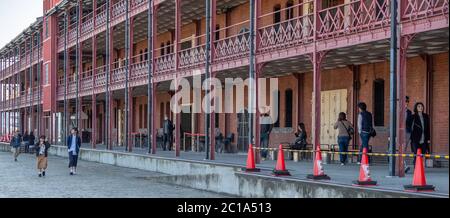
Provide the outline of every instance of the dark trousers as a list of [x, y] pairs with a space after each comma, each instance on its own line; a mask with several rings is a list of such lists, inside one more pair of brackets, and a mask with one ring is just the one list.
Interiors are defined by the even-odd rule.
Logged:
[[[261, 145], [261, 148], [268, 148], [269, 146], [269, 136], [262, 136], [260, 141]], [[267, 158], [268, 150], [264, 149], [265, 150], [261, 150], [261, 155], [263, 158]]]
[[362, 155], [361, 155], [362, 153], [364, 148], [367, 148], [368, 153], [369, 151], [369, 145], [370, 137], [369, 133], [361, 133], [360, 135], [361, 141], [361, 145], [359, 151], [361, 154], [359, 155], [358, 156], [358, 162], [361, 162]]
[[73, 154], [72, 150], [70, 153], [69, 151], [69, 168], [72, 167], [77, 167], [77, 165], [78, 155], [73, 155]]
[[[346, 136], [339, 136], [338, 139], [339, 151], [342, 152], [348, 152], [348, 149], [350, 137]], [[340, 162], [345, 164], [347, 161], [348, 154], [340, 154]]]
[[[421, 143], [411, 143], [411, 144], [413, 151], [414, 154], [417, 155], [417, 150], [420, 148], [422, 152], [422, 154], [425, 154], [427, 151], [427, 144], [425, 143], [419, 144]], [[415, 167], [416, 161], [416, 156], [414, 156], [413, 164]]]
[[172, 135], [168, 134], [164, 134], [163, 139], [163, 147], [164, 145], [163, 149], [166, 150], [168, 149], [170, 152], [172, 149]]

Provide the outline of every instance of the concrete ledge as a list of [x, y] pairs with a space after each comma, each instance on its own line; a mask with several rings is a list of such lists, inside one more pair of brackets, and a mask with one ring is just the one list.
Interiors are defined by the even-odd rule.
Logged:
[[[389, 190], [373, 188], [364, 188], [338, 184], [312, 181], [290, 178], [282, 178], [259, 174], [251, 174], [240, 171], [242, 166], [234, 165], [173, 158], [167, 158], [121, 152], [89, 149], [82, 148], [79, 156], [81, 160], [113, 165], [117, 166], [157, 172], [170, 175], [160, 178], [163, 182], [170, 183], [192, 188], [243, 197], [268, 198], [389, 198], [393, 197], [397, 198], [410, 197], [443, 197], [448, 198], [448, 195], [443, 196], [436, 194], [409, 193], [395, 190]], [[68, 157], [67, 147], [62, 146], [52, 146], [49, 152], [52, 155], [63, 157]], [[9, 145], [0, 142], [0, 151], [9, 151]], [[263, 169], [263, 171], [268, 171], [272, 169]]]

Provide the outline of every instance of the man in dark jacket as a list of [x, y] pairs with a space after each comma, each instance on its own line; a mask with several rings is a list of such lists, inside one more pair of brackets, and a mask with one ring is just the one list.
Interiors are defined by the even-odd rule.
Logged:
[[70, 175], [72, 175], [76, 174], [77, 162], [80, 150], [81, 144], [81, 139], [79, 135], [78, 134], [78, 130], [77, 128], [73, 128], [71, 131], [71, 136], [70, 134], [67, 138], [67, 145], [69, 156], [69, 161]]
[[[371, 113], [367, 111], [367, 105], [363, 102], [362, 102], [358, 104], [359, 112], [360, 112], [358, 116], [358, 131], [360, 135], [361, 140], [360, 153], [362, 153], [365, 147], [368, 151], [369, 149], [369, 142], [371, 137], [371, 133], [373, 130], [373, 118]], [[358, 164], [360, 164], [361, 158], [362, 155], [358, 155]]]
[[269, 146], [270, 135], [273, 128], [273, 124], [272, 120], [269, 115], [267, 111], [261, 115], [260, 122], [260, 128], [261, 126], [260, 133], [260, 138], [261, 148], [265, 149], [263, 150], [261, 152], [262, 160], [265, 160], [267, 157], [268, 152], [266, 149], [263, 148], [268, 148]]
[[17, 128], [12, 139], [11, 140], [10, 145], [12, 148], [13, 155], [14, 159], [14, 161], [17, 161], [17, 157], [19, 156], [20, 152], [20, 148], [22, 141], [22, 137], [19, 130]]
[[[411, 138], [411, 134], [412, 128], [411, 130], [412, 124], [412, 112], [409, 108], [410, 98], [409, 96], [406, 96], [405, 102], [406, 112], [406, 129], [405, 127], [406, 132], [405, 134], [406, 140], [406, 144], [403, 149], [405, 153], [407, 149], [410, 145], [411, 149], [411, 152], [414, 152], [414, 150], [412, 146], [410, 138]], [[405, 169], [405, 173], [408, 173], [410, 169], [410, 167], [406, 165], [406, 161], [404, 161]]]
[[166, 116], [165, 116], [163, 124], [163, 136], [164, 150], [168, 150], [167, 149], [170, 151], [172, 150], [172, 142], [174, 126], [171, 120]]

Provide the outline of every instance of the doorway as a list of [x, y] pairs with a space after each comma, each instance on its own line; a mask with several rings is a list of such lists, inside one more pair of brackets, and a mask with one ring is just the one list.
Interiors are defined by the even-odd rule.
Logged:
[[337, 144], [337, 138], [338, 132], [334, 129], [334, 125], [338, 118], [339, 113], [342, 112], [347, 113], [347, 89], [338, 90], [324, 91], [321, 92], [321, 131], [320, 138], [321, 144], [324, 144], [328, 145]]
[[248, 148], [249, 134], [248, 136], [249, 131], [248, 116], [249, 118], [248, 110], [246, 109], [243, 110], [245, 111], [241, 111], [237, 116], [238, 120], [238, 152], [245, 152], [249, 149]]

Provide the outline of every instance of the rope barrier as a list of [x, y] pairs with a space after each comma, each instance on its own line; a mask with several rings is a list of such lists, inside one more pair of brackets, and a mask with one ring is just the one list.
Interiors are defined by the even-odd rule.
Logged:
[[[424, 154], [420, 155], [412, 154], [400, 154], [380, 153], [368, 153], [369, 156], [373, 156], [392, 157], [404, 157], [413, 158], [417, 156], [426, 157], [426, 158], [435, 159], [444, 159], [448, 160], [449, 159], [449, 155], [436, 155]], [[337, 154], [356, 155], [362, 155], [362, 152], [347, 152], [327, 151], [321, 151], [321, 153], [332, 154]], [[299, 150], [287, 149], [283, 149], [283, 151], [288, 152], [309, 153], [315, 153], [318, 151], [310, 150]], [[277, 151], [280, 149], [276, 148], [259, 148], [255, 147], [252, 149], [257, 150]]]

